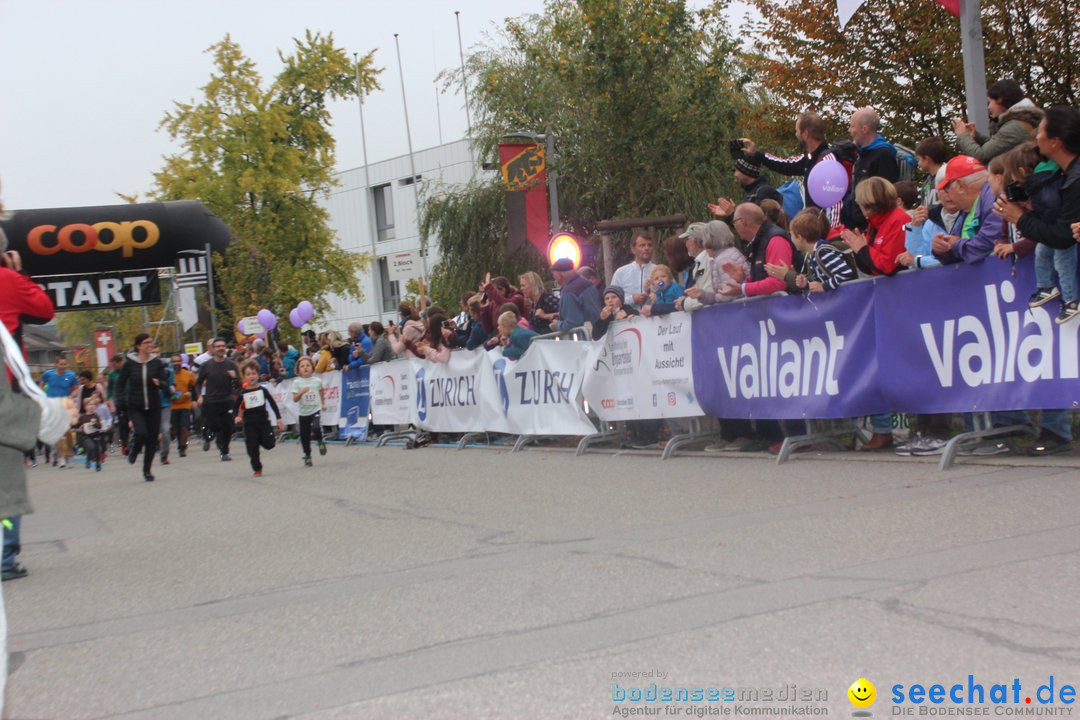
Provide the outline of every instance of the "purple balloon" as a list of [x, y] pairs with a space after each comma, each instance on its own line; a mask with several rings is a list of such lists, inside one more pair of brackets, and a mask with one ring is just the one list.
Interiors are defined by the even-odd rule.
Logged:
[[305, 300], [299, 303], [297, 307], [299, 311], [300, 315], [304, 322], [308, 322], [315, 316], [315, 310], [312, 304], [309, 301]]
[[293, 308], [289, 314], [289, 320], [292, 325], [296, 328], [301, 328], [305, 321], [300, 315], [298, 308]]
[[276, 326], [277, 320], [273, 312], [264, 308], [258, 312], [257, 317], [261, 326], [267, 330], [273, 330]]
[[237, 324], [236, 329], [238, 333], [242, 335], [245, 334], [244, 329], [243, 320], [239, 320]]
[[814, 203], [822, 208], [828, 208], [835, 205], [843, 199], [848, 189], [849, 181], [846, 169], [838, 160], [828, 159], [817, 163], [811, 170], [807, 179], [807, 190]]

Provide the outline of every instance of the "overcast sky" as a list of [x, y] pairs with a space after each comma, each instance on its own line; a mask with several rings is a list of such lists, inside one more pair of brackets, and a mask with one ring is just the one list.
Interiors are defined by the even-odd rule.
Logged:
[[[441, 142], [448, 142], [465, 136], [466, 120], [461, 95], [441, 94], [437, 113], [434, 78], [439, 69], [460, 67], [454, 10], [461, 11], [461, 30], [466, 52], [501, 25], [502, 18], [542, 11], [542, 0], [222, 0], [0, 0], [0, 77], [4, 86], [0, 108], [0, 197], [9, 209], [112, 204], [123, 202], [114, 193], [145, 195], [152, 187], [152, 174], [175, 148], [157, 125], [174, 101], [197, 99], [211, 72], [211, 59], [203, 50], [230, 33], [267, 80], [281, 68], [276, 54], [307, 29], [328, 33], [351, 54], [376, 50], [376, 65], [384, 68], [382, 87], [365, 105], [368, 152], [372, 162], [408, 152], [393, 35], [399, 32], [413, 146], [418, 150]], [[356, 101], [333, 106], [339, 170], [362, 165], [359, 115]]]

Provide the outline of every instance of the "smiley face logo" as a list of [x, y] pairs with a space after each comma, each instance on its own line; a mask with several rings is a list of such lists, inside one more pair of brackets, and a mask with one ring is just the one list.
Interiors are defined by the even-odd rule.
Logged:
[[864, 678], [860, 678], [848, 688], [848, 697], [853, 706], [857, 708], [867, 708], [876, 700], [876, 689], [874, 685]]

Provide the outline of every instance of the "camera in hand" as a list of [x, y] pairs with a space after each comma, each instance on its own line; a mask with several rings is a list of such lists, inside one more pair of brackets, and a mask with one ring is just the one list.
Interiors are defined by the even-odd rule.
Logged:
[[1019, 182], [1013, 182], [1005, 186], [1005, 195], [1007, 200], [1011, 202], [1020, 202], [1028, 200], [1029, 196], [1023, 184]]
[[729, 141], [728, 149], [733, 158], [737, 159], [743, 155], [745, 144], [744, 140], [739, 139]]

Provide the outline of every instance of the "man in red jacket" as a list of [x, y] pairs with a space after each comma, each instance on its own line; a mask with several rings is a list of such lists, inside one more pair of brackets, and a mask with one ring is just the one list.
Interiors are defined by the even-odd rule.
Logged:
[[54, 305], [48, 295], [28, 276], [21, 273], [22, 267], [21, 258], [16, 250], [7, 250], [8, 241], [2, 230], [0, 230], [0, 319], [22, 348], [22, 323], [43, 324], [52, 319], [55, 313]]

